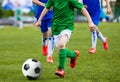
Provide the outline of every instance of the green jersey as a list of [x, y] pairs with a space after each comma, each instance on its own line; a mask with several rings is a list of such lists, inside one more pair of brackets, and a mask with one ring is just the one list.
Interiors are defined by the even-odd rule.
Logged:
[[74, 27], [74, 8], [76, 8], [80, 10], [84, 7], [83, 6], [82, 4], [77, 1], [79, 0], [49, 0], [46, 4], [46, 8], [49, 9], [52, 7], [53, 7], [53, 13], [52, 28], [52, 33], [53, 35], [57, 35], [63, 30], [68, 29], [72, 31], [73, 31]]

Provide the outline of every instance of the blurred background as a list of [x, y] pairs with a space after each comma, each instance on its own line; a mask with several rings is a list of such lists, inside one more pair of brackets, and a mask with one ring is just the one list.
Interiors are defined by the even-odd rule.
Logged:
[[[24, 24], [28, 24], [32, 23], [36, 21], [35, 16], [35, 6], [36, 5], [32, 4], [32, 0], [0, 0], [0, 25], [17, 25], [16, 16], [15, 12], [18, 7], [18, 4], [20, 4], [20, 7], [22, 11], [22, 20]], [[104, 11], [100, 14], [102, 14], [100, 18], [101, 22], [107, 22], [105, 21], [114, 22], [120, 22], [120, 0], [114, 0], [110, 0], [110, 4], [112, 9], [112, 14], [108, 15], [106, 13], [106, 5], [104, 1], [105, 0], [100, 0], [101, 2], [101, 7], [103, 10]], [[75, 21], [78, 22], [85, 22], [87, 21], [85, 17], [79, 12], [81, 11], [75, 10]], [[115, 2], [117, 1], [117, 3]]]
[[[0, 25], [17, 25], [16, 13], [16, 9], [17, 11], [19, 7], [20, 9], [21, 10], [17, 12], [20, 13], [20, 14], [22, 18], [23, 23], [33, 23], [35, 20], [35, 15], [34, 17], [35, 12], [34, 9], [34, 5], [32, 4], [32, 0], [0, 0]], [[22, 11], [22, 15], [21, 13]]]

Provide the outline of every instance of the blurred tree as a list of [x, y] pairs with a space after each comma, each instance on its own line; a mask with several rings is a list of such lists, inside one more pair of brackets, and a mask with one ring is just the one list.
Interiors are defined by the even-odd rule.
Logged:
[[9, 17], [10, 16], [14, 16], [14, 12], [11, 10], [3, 10], [1, 6], [0, 7], [0, 18]]
[[3, 13], [2, 10], [2, 5], [1, 7], [2, 1], [0, 0], [0, 18], [1, 18]]
[[120, 0], [111, 0], [111, 5], [113, 13], [113, 18], [109, 21], [114, 22], [120, 22]]
[[120, 22], [119, 18], [120, 16], [120, 0], [116, 0], [114, 12], [114, 16], [113, 20], [116, 19], [117, 19], [117, 22]]
[[11, 10], [3, 10], [2, 7], [2, 0], [0, 0], [0, 18], [9, 17], [10, 16], [14, 16], [14, 12]]

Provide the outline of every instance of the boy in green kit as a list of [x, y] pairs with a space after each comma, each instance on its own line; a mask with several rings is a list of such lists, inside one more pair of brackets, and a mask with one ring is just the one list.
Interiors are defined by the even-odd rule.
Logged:
[[61, 77], [64, 77], [65, 74], [64, 69], [66, 61], [66, 58], [71, 58], [70, 63], [70, 67], [73, 68], [76, 66], [76, 60], [79, 54], [79, 51], [77, 50], [72, 51], [67, 49], [66, 50], [66, 45], [69, 40], [72, 33], [74, 29], [74, 8], [76, 8], [80, 10], [86, 17], [88, 20], [88, 24], [91, 31], [94, 31], [96, 27], [95, 26], [91, 19], [91, 16], [90, 18], [89, 14], [82, 4], [80, 3], [76, 0], [49, 0], [46, 4], [46, 6], [43, 11], [39, 19], [35, 24], [35, 26], [37, 26], [41, 25], [41, 21], [42, 19], [51, 7], [53, 8], [53, 12], [52, 27], [52, 34], [54, 35], [54, 39], [57, 49], [58, 49], [59, 63], [57, 71], [56, 70], [55, 74]]
[[22, 10], [20, 6], [21, 6], [20, 3], [17, 3], [17, 7], [15, 11], [15, 14], [16, 20], [19, 26], [19, 29], [23, 29], [23, 25], [22, 14]]

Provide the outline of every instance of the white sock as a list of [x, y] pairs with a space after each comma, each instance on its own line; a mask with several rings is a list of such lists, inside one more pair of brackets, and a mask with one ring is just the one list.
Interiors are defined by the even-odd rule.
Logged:
[[97, 32], [98, 39], [99, 37], [102, 41], [103, 43], [105, 40], [105, 39], [101, 32], [99, 32], [98, 34]]
[[23, 29], [23, 22], [21, 21], [18, 22], [19, 26], [19, 29]]
[[96, 31], [92, 32], [91, 32], [92, 44], [92, 48], [95, 48], [96, 50], [97, 39], [97, 35]]
[[52, 56], [54, 49], [54, 37], [49, 37], [48, 46], [48, 56]]

